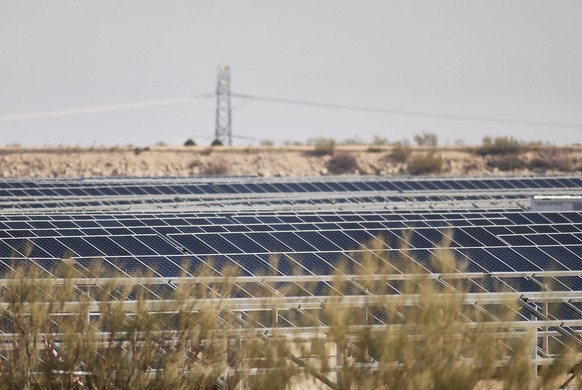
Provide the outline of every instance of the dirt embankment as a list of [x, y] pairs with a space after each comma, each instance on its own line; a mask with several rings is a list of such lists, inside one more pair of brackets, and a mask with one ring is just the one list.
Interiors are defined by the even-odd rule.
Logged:
[[439, 169], [423, 172], [430, 174], [453, 175], [486, 175], [551, 173], [578, 174], [582, 172], [582, 148], [545, 148], [508, 156], [479, 156], [468, 149], [412, 149], [409, 156], [397, 158], [389, 147], [375, 148], [364, 146], [344, 146], [336, 148], [334, 154], [318, 154], [308, 147], [285, 148], [267, 147], [228, 148], [224, 147], [212, 148], [193, 147], [175, 148], [137, 148], [133, 149], [119, 148], [81, 148], [29, 149], [7, 148], [0, 149], [0, 178], [75, 178], [141, 176], [247, 175], [268, 176], [317, 176], [330, 174], [330, 160], [339, 155], [353, 156], [351, 165], [345, 172], [350, 174], [403, 175], [413, 173], [412, 165], [418, 160], [428, 156], [436, 158], [430, 165], [440, 164]]

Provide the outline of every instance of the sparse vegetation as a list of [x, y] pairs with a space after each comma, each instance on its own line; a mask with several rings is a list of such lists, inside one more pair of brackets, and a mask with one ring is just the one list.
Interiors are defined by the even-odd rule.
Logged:
[[206, 176], [217, 176], [226, 175], [229, 171], [227, 162], [221, 158], [220, 160], [214, 161], [209, 162], [200, 169], [200, 174]]
[[419, 135], [414, 135], [414, 140], [418, 146], [427, 146], [436, 147], [438, 143], [438, 138], [436, 134], [432, 133], [426, 133], [426, 132]]
[[400, 141], [393, 144], [391, 153], [389, 154], [389, 158], [393, 161], [399, 163], [403, 163], [407, 162], [409, 158], [412, 153], [412, 150], [409, 145], [407, 141]]
[[526, 166], [529, 170], [540, 173], [552, 171], [565, 172], [571, 172], [576, 170], [576, 166], [575, 162], [569, 155], [565, 155], [559, 148], [551, 147], [546, 148], [539, 149], [539, 155], [535, 156], [529, 161], [526, 162]]
[[489, 159], [486, 163], [486, 167], [493, 169], [497, 169], [501, 171], [513, 171], [526, 168], [526, 163], [522, 160], [518, 154], [509, 154], [505, 155], [501, 155], [495, 156]]
[[505, 155], [518, 154], [523, 152], [527, 149], [527, 145], [520, 141], [512, 137], [499, 137], [493, 138], [489, 137], [485, 137], [483, 140], [482, 145], [475, 150], [476, 153], [483, 156], [490, 155]]
[[285, 140], [283, 143], [284, 146], [303, 146], [304, 144], [303, 142], [296, 140]]
[[340, 144], [345, 145], [365, 145], [366, 143], [365, 141], [361, 139], [358, 135], [355, 135], [351, 138], [347, 138], [343, 140], [340, 141]]
[[434, 152], [428, 152], [430, 153], [417, 154], [413, 155], [409, 160], [407, 164], [407, 170], [409, 174], [416, 175], [421, 175], [436, 174], [442, 171], [444, 160]]
[[274, 146], [274, 142], [271, 140], [261, 140], [260, 142], [260, 146], [270, 147]]
[[313, 145], [314, 149], [308, 153], [316, 156], [333, 155], [335, 151], [336, 143], [333, 138], [325, 138], [322, 137], [318, 138], [312, 139], [308, 141], [308, 145]]
[[150, 148], [146, 146], [147, 147], [135, 147], [133, 150], [133, 151], [135, 155], [140, 155], [142, 153], [150, 150]]
[[347, 153], [338, 153], [330, 158], [326, 163], [326, 167], [329, 173], [334, 175], [338, 174], [342, 174], [355, 173], [358, 169], [358, 165], [356, 157], [354, 155]]
[[372, 143], [373, 146], [384, 146], [389, 145], [389, 142], [387, 138], [375, 135], [373, 138]]
[[[229, 175], [266, 174], [310, 176], [321, 174], [329, 157], [336, 153], [358, 151], [359, 174], [373, 174], [387, 175], [402, 174], [406, 172], [406, 165], [415, 150], [419, 153], [433, 150], [433, 148], [417, 148], [404, 140], [385, 147], [372, 146], [356, 148], [330, 146], [318, 152], [312, 151], [316, 146], [262, 148], [257, 146], [224, 148], [206, 146], [189, 149], [180, 147], [160, 148], [135, 148], [130, 150], [118, 147], [83, 148], [79, 147], [36, 149], [21, 149], [0, 148], [1, 175], [5, 178], [46, 177], [83, 177], [185, 175], [193, 174], [188, 165], [193, 158], [198, 157], [205, 163], [204, 156], [215, 155], [216, 159], [223, 159], [229, 163]], [[540, 146], [534, 148], [527, 145], [524, 153], [518, 154], [524, 165], [514, 165], [512, 169], [541, 173], [576, 172], [582, 170], [582, 147], [562, 147]], [[498, 155], [476, 155], [474, 146], [458, 149], [436, 147], [435, 151], [445, 162], [442, 172], [449, 174], [486, 174], [498, 165], [508, 165], [508, 161], [497, 160]], [[259, 166], [266, 163], [277, 169]]]
[[208, 156], [214, 152], [214, 151], [213, 147], [207, 147], [201, 151], [200, 150], [200, 154], [204, 156]]

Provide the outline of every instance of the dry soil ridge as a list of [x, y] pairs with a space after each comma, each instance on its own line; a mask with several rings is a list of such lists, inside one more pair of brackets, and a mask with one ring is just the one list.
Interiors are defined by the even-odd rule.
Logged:
[[[163, 147], [141, 148], [0, 148], [0, 178], [77, 178], [143, 176], [196, 176], [211, 173], [222, 175], [253, 175], [269, 177], [302, 176], [320, 176], [329, 174], [326, 164], [333, 155], [313, 155], [313, 147], [187, 147], [173, 148]], [[552, 148], [549, 154], [545, 148], [520, 154], [519, 158], [524, 161], [532, 161], [536, 159], [559, 159], [568, 161], [568, 170], [553, 168], [541, 170], [528, 167], [517, 170], [502, 171], [488, 163], [496, 157], [475, 155], [470, 148], [437, 148], [435, 154], [443, 159], [441, 175], [499, 175], [570, 174], [577, 175], [582, 172], [582, 148], [578, 147]], [[352, 174], [393, 176], [407, 174], [407, 164], [392, 160], [390, 147], [338, 146], [334, 153], [350, 153], [356, 157], [358, 169]], [[412, 156], [430, 153], [426, 148], [413, 148]]]

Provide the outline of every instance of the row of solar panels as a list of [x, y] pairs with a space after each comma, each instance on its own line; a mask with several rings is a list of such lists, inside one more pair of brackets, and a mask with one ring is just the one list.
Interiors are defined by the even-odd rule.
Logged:
[[371, 220], [339, 222], [334, 214], [328, 221], [314, 214], [319, 220], [315, 220], [306, 215], [303, 220], [296, 216], [284, 222], [284, 217], [269, 216], [261, 222], [258, 216], [245, 217], [197, 218], [187, 215], [182, 218], [149, 218], [143, 214], [132, 216], [124, 213], [123, 218], [102, 218], [88, 219], [86, 215], [77, 220], [59, 221], [3, 221], [1, 226], [0, 257], [60, 258], [66, 254], [83, 257], [147, 255], [178, 255], [182, 254], [209, 255], [234, 253], [311, 252], [346, 251], [358, 249], [360, 244], [379, 236], [384, 238], [387, 248], [407, 247], [421, 249], [430, 249], [440, 244], [444, 238], [451, 238], [450, 247], [457, 248], [523, 246], [565, 246], [582, 244], [582, 214], [578, 212], [558, 213], [508, 213], [493, 213], [485, 219], [482, 213], [459, 213], [426, 214], [436, 219], [404, 220], [397, 214], [370, 214]]
[[425, 191], [490, 190], [555, 189], [582, 188], [582, 179], [575, 177], [490, 178], [485, 177], [477, 179], [412, 179], [390, 180], [383, 178], [355, 178], [348, 180], [341, 178], [323, 180], [319, 179], [305, 180], [261, 179], [222, 179], [202, 180], [194, 178], [190, 180], [184, 179], [171, 181], [154, 179], [133, 181], [115, 180], [64, 180], [24, 181], [4, 180], [0, 181], [0, 198], [13, 197], [41, 197], [82, 196], [97, 197], [106, 196], [159, 195], [191, 195], [293, 193], [361, 192], [366, 191], [398, 192]]
[[[304, 211], [300, 212], [270, 212], [272, 211], [233, 213], [228, 212], [198, 213], [191, 212], [159, 213], [104, 213], [82, 214], [11, 214], [0, 216], [0, 237], [25, 237], [75, 235], [83, 235], [89, 232], [98, 232], [107, 229], [116, 234], [173, 233], [231, 232], [256, 230], [263, 231], [339, 229], [419, 228], [424, 227], [485, 226], [490, 225], [507, 226], [536, 224], [545, 225], [552, 231], [552, 226], [573, 227], [582, 222], [579, 212], [522, 212], [503, 210], [485, 212], [476, 210], [452, 211], [417, 211], [369, 210], [358, 212], [342, 210], [335, 212]], [[534, 232], [523, 228], [520, 233]]]
[[163, 208], [179, 204], [183, 207], [199, 207], [218, 206], [223, 207], [227, 206], [234, 207], [241, 205], [246, 207], [277, 206], [310, 206], [360, 204], [375, 204], [380, 203], [397, 205], [404, 203], [449, 203], [490, 201], [494, 202], [500, 200], [511, 202], [514, 201], [514, 207], [518, 208], [517, 201], [523, 201], [540, 192], [522, 192], [518, 194], [497, 193], [483, 194], [465, 194], [461, 193], [451, 194], [429, 195], [422, 194], [391, 196], [358, 196], [351, 192], [341, 196], [326, 196], [318, 197], [310, 196], [306, 197], [262, 198], [232, 198], [222, 199], [217, 197], [193, 199], [189, 197], [153, 197], [139, 196], [132, 198], [94, 198], [87, 200], [83, 198], [39, 201], [18, 200], [0, 201], [0, 210], [19, 210], [36, 209], [49, 211], [62, 209], [66, 210], [109, 209], [116, 210], [130, 207], [134, 209], [138, 206], [150, 205], [146, 208]]

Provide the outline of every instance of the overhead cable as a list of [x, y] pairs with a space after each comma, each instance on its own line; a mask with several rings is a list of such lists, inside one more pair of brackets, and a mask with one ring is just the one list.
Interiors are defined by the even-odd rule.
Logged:
[[502, 124], [508, 124], [531, 125], [546, 127], [575, 128], [582, 129], [582, 124], [575, 124], [551, 122], [524, 120], [509, 119], [451, 114], [445, 114], [417, 111], [396, 109], [384, 108], [375, 108], [340, 104], [319, 102], [306, 101], [274, 97], [266, 97], [251, 95], [234, 93], [230, 96], [237, 98], [269, 102], [334, 109], [398, 115], [420, 117], [457, 120], [475, 122], [484, 122]]
[[123, 104], [102, 106], [55, 111], [18, 114], [5, 116], [0, 116], [0, 122], [15, 121], [29, 119], [46, 118], [93, 113], [109, 111], [115, 111], [133, 109], [145, 107], [170, 105], [189, 101], [194, 99], [214, 97], [214, 94], [206, 94], [202, 95], [198, 95], [157, 100], [128, 103]]

